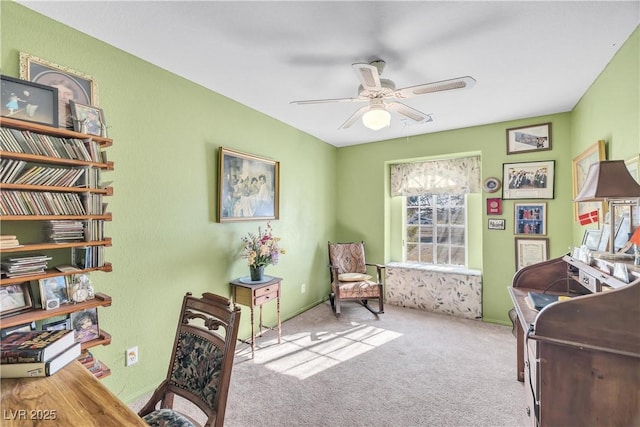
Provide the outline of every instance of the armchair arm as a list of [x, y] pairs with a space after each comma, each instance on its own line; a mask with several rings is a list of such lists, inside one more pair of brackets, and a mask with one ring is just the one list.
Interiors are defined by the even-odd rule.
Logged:
[[365, 265], [375, 267], [376, 269], [377, 277], [377, 281], [380, 285], [382, 282], [382, 273], [385, 268], [385, 266], [381, 264], [373, 263], [365, 263]]

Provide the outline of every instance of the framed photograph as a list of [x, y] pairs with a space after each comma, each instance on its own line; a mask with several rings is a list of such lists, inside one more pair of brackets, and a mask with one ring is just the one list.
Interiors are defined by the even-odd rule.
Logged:
[[2, 75], [0, 76], [1, 88], [0, 99], [2, 99], [0, 114], [3, 117], [12, 118], [54, 127], [58, 127], [58, 92], [56, 88], [43, 85]]
[[583, 236], [582, 245], [587, 247], [590, 250], [594, 251], [598, 250], [599, 241], [600, 241], [601, 229], [586, 229]]
[[82, 343], [93, 340], [98, 338], [100, 334], [99, 330], [97, 308], [86, 309], [81, 311], [70, 313], [70, 320], [73, 331], [74, 329], [75, 342], [79, 342]]
[[546, 235], [546, 227], [547, 221], [546, 219], [547, 203], [516, 203], [514, 206], [515, 217], [514, 218], [514, 234], [539, 235]]
[[28, 332], [34, 330], [36, 326], [35, 322], [30, 322], [30, 323], [18, 325], [13, 326], [1, 329], [0, 332], [0, 339], [3, 339], [10, 334], [16, 332], [20, 331], [23, 332]]
[[533, 264], [548, 260], [549, 256], [549, 238], [515, 238], [516, 271]]
[[71, 115], [73, 122], [74, 130], [82, 133], [100, 136], [107, 137], [106, 127], [107, 128], [103, 110], [97, 107], [82, 104], [71, 100], [70, 102], [69, 100]]
[[554, 172], [555, 160], [541, 161], [522, 163], [507, 163], [503, 164], [503, 199], [554, 199]]
[[505, 219], [490, 219], [492, 218], [488, 219], [488, 229], [493, 230], [505, 230]]
[[507, 155], [538, 151], [551, 150], [551, 123], [540, 124], [508, 129], [506, 130], [507, 150]]
[[217, 216], [218, 222], [279, 219], [279, 162], [272, 160], [220, 147], [219, 152], [218, 203]]
[[[575, 198], [584, 184], [586, 178], [590, 167], [593, 164], [606, 159], [605, 148], [605, 142], [602, 139], [588, 148], [582, 153], [573, 159], [572, 163], [573, 185], [573, 198]], [[605, 202], [574, 202], [574, 208], [575, 220], [579, 222], [579, 216], [594, 211], [599, 211], [602, 218], [605, 216], [607, 207]]]
[[500, 189], [501, 185], [501, 183], [499, 179], [495, 177], [489, 177], [484, 181], [483, 186], [483, 190], [488, 193], [492, 193], [496, 192]]
[[640, 156], [635, 156], [625, 161], [625, 163], [631, 175], [636, 181], [636, 182], [640, 183], [640, 179], [639, 162]]
[[98, 105], [97, 88], [96, 82], [92, 77], [88, 75], [34, 56], [27, 53], [20, 52], [20, 78], [26, 80], [57, 88], [58, 90], [58, 126], [64, 128], [73, 129], [73, 122], [71, 118], [71, 114], [69, 101], [74, 101], [86, 105]]
[[502, 213], [502, 200], [499, 198], [488, 198], [487, 201], [487, 214], [490, 215], [501, 215]]
[[48, 310], [58, 308], [61, 304], [68, 303], [69, 299], [67, 291], [67, 285], [66, 276], [56, 276], [38, 280], [39, 281], [41, 300], [42, 307]]
[[43, 323], [42, 326], [42, 330], [71, 330], [71, 323], [69, 318], [68, 318], [60, 320], [54, 321], [47, 323]]
[[33, 306], [31, 292], [29, 282], [24, 282], [19, 284], [4, 286], [0, 287], [0, 317], [4, 317], [8, 315], [11, 315], [30, 310]]

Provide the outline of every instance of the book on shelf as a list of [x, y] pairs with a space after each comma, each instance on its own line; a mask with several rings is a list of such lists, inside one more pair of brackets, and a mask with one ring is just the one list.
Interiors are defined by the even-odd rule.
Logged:
[[4, 363], [0, 364], [0, 378], [46, 377], [52, 375], [78, 358], [81, 354], [81, 343], [75, 343], [47, 360], [40, 362], [10, 363]]
[[54, 330], [50, 331], [18, 331], [8, 335], [0, 341], [0, 364], [44, 362], [50, 359], [57, 354], [70, 347], [75, 343], [74, 334], [74, 330]]

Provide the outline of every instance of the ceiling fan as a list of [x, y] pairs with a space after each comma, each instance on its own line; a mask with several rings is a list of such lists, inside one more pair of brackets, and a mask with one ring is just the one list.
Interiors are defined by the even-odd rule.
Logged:
[[348, 102], [369, 102], [366, 106], [359, 109], [346, 120], [339, 128], [346, 129], [351, 127], [361, 116], [365, 127], [374, 130], [379, 130], [390, 125], [392, 111], [416, 123], [424, 123], [433, 121], [433, 115], [424, 113], [395, 100], [400, 99], [406, 99], [416, 96], [430, 93], [470, 88], [477, 82], [473, 78], [468, 76], [397, 89], [393, 80], [379, 78], [386, 64], [384, 60], [376, 60], [369, 63], [356, 63], [351, 64], [360, 82], [357, 98], [342, 98], [311, 100], [293, 101], [289, 103], [298, 105], [311, 104]]

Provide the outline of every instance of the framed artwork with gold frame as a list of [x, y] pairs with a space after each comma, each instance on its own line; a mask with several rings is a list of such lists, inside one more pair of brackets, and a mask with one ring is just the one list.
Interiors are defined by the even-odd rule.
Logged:
[[[573, 198], [575, 198], [585, 182], [590, 166], [593, 164], [606, 159], [605, 144], [605, 140], [600, 140], [589, 147], [579, 155], [573, 159], [572, 164], [573, 188]], [[574, 212], [575, 220], [578, 221], [578, 217], [582, 214], [596, 210], [598, 210], [601, 218], [605, 217], [607, 207], [605, 202], [574, 202]]]

